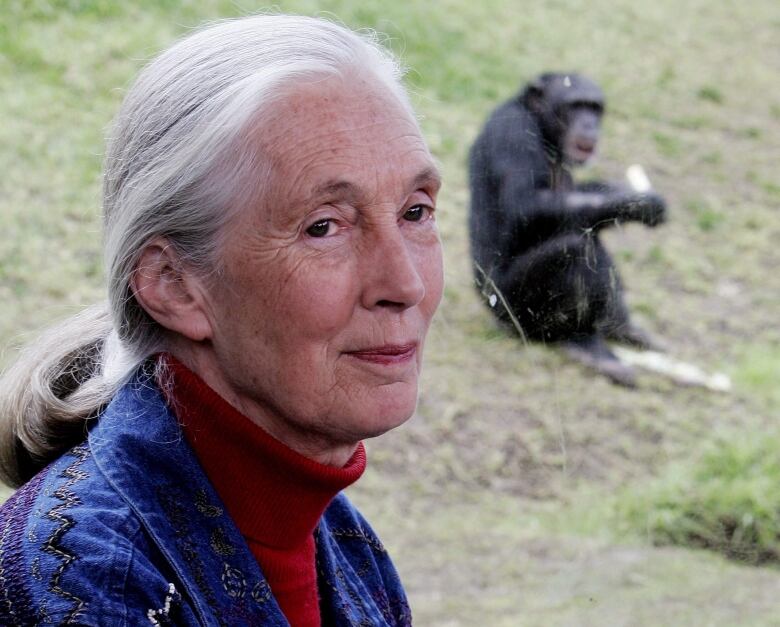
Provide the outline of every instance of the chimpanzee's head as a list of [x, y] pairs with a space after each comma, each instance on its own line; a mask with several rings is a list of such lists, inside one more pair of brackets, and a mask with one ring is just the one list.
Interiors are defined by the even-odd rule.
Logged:
[[572, 165], [582, 165], [593, 156], [598, 142], [601, 119], [604, 112], [604, 98], [603, 93], [597, 84], [585, 77], [575, 73], [544, 73], [526, 85], [520, 95], [520, 99], [527, 108], [538, 120], [547, 146], [556, 160], [560, 160]]

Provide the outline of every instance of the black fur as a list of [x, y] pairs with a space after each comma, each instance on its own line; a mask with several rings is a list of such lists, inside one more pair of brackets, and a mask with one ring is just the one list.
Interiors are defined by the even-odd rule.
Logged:
[[535, 340], [554, 341], [601, 336], [618, 338], [630, 324], [615, 263], [599, 239], [599, 230], [622, 222], [639, 221], [653, 227], [665, 219], [665, 202], [655, 193], [640, 194], [619, 186], [597, 182], [575, 186], [569, 169], [584, 161], [580, 147], [585, 147], [585, 154], [595, 148], [604, 104], [602, 92], [594, 82], [575, 74], [544, 74], [524, 87], [519, 94], [495, 109], [472, 147], [469, 160], [471, 196], [470, 234], [475, 276], [480, 290], [500, 320], [514, 319], [526, 336]]

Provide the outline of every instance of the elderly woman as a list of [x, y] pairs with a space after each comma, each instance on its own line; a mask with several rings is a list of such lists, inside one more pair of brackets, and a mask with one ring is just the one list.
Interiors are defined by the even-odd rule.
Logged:
[[362, 442], [406, 422], [415, 407], [423, 344], [442, 291], [442, 261], [434, 210], [440, 179], [402, 87], [397, 63], [371, 39], [320, 19], [273, 15], [224, 22], [187, 37], [149, 63], [126, 96], [108, 145], [104, 181], [105, 246], [109, 305], [92, 308], [42, 337], [5, 375], [0, 393], [0, 468], [7, 483], [21, 487], [0, 511], [0, 623], [5, 624], [143, 625], [409, 625], [412, 618], [398, 577], [376, 534], [340, 491], [361, 476], [367, 462]]

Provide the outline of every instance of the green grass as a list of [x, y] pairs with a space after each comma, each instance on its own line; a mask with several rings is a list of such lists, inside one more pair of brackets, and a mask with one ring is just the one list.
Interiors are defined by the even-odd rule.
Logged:
[[[736, 567], [713, 553], [652, 547], [660, 532], [644, 533], [665, 493], [672, 499], [676, 530], [698, 515], [715, 521], [732, 507], [755, 548], [778, 523], [774, 487], [756, 488], [776, 478], [772, 461], [780, 452], [772, 426], [780, 415], [780, 302], [780, 225], [775, 140], [780, 130], [780, 98], [775, 57], [780, 25], [774, 0], [744, 3], [664, 0], [642, 5], [626, 0], [559, 0], [543, 3], [484, 1], [299, 0], [277, 2], [280, 11], [335, 15], [352, 27], [379, 29], [411, 68], [408, 79], [428, 140], [445, 173], [439, 216], [446, 255], [446, 294], [430, 336], [419, 414], [405, 427], [370, 444], [369, 473], [352, 492], [390, 548], [409, 589], [419, 625], [735, 625], [769, 625], [777, 621], [779, 574], [773, 569]], [[465, 164], [468, 148], [490, 110], [533, 74], [553, 69], [582, 70], [601, 83], [609, 100], [600, 159], [580, 175], [621, 179], [628, 164], [641, 163], [669, 204], [669, 223], [653, 231], [633, 224], [607, 234], [639, 321], [669, 341], [674, 356], [732, 375], [735, 390], [726, 396], [675, 386], [662, 378], [643, 374], [636, 392], [615, 388], [542, 346], [525, 346], [498, 330], [473, 290], [465, 225], [468, 203]], [[251, 12], [257, 4], [227, 0], [4, 0], [0, 14], [0, 338], [5, 363], [38, 328], [102, 297], [99, 204], [100, 165], [106, 128], [128, 82], [146, 59], [201, 22]], [[608, 505], [613, 494], [637, 494], [635, 516], [620, 519]], [[736, 465], [737, 450], [764, 454], [762, 463]], [[715, 437], [723, 431], [745, 435], [731, 444]], [[675, 530], [682, 543], [703, 544]], [[738, 469], [725, 477], [721, 464]]]
[[653, 544], [668, 544], [699, 547], [713, 550], [741, 563], [780, 565], [780, 455], [780, 430], [771, 428], [760, 432], [731, 432], [705, 444], [702, 452], [694, 461], [678, 462], [666, 469], [660, 477], [623, 497], [618, 507], [626, 523], [640, 533], [644, 533]]
[[[734, 371], [734, 378], [743, 388], [756, 396], [768, 399], [773, 407], [780, 408], [780, 346], [776, 341], [772, 343], [749, 344], [743, 347]], [[769, 303], [771, 307], [771, 297]]]
[[712, 85], [705, 85], [700, 88], [697, 93], [698, 97], [702, 100], [711, 102], [717, 104], [722, 104], [724, 100], [724, 97], [721, 91], [716, 87]]

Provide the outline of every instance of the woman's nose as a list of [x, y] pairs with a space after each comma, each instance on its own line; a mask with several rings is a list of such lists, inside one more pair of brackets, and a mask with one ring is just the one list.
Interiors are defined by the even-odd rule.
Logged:
[[426, 289], [413, 254], [399, 227], [395, 226], [371, 239], [366, 246], [364, 263], [361, 263], [361, 273], [363, 281], [363, 305], [370, 309], [377, 307], [391, 307], [403, 310], [419, 304], [425, 296]]

